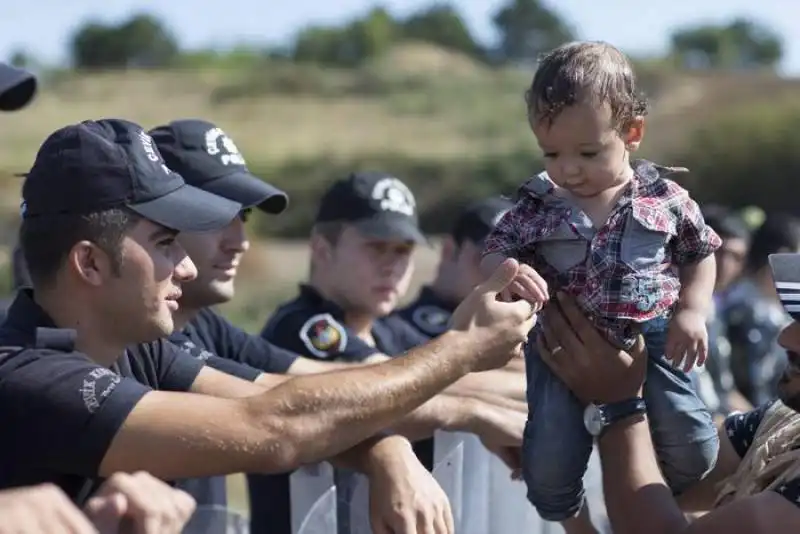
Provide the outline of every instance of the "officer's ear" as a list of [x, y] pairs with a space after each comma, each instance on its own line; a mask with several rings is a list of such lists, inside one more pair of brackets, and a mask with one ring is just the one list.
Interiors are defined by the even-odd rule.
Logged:
[[333, 254], [333, 246], [325, 237], [325, 236], [318, 232], [312, 232], [310, 243], [311, 256], [313, 263], [325, 262], [329, 261]]
[[102, 285], [104, 281], [113, 275], [115, 271], [112, 260], [107, 253], [95, 244], [87, 240], [83, 240], [75, 244], [70, 251], [67, 257], [67, 264], [72, 274], [84, 283], [96, 287]]
[[459, 246], [451, 236], [447, 236], [442, 240], [441, 261], [444, 262], [452, 262], [456, 260], [459, 250]]

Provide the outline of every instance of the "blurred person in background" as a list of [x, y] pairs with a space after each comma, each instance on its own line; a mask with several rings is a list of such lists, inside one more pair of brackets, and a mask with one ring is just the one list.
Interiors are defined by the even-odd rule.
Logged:
[[[210, 122], [185, 118], [154, 128], [149, 132], [169, 167], [183, 177], [188, 184], [242, 204], [245, 209], [225, 228], [201, 233], [183, 232], [177, 238], [197, 268], [197, 278], [183, 285], [179, 309], [174, 315], [176, 330], [169, 340], [185, 350], [204, 358], [209, 354], [250, 366], [255, 373], [249, 378], [265, 385], [275, 385], [289, 378], [278, 374], [304, 374], [324, 372], [347, 367], [351, 364], [304, 357], [275, 346], [259, 336], [250, 335], [232, 324], [211, 307], [234, 299], [237, 268], [251, 244], [246, 234], [246, 222], [253, 208], [273, 216], [282, 213], [289, 203], [287, 195], [252, 174], [234, 142], [224, 131]], [[505, 410], [472, 409], [474, 403], [439, 395], [405, 418], [396, 428], [413, 434], [430, 435], [435, 429], [447, 426], [462, 430], [481, 429], [484, 434], [490, 433]], [[388, 504], [432, 506], [431, 499], [420, 492], [428, 475], [408, 469], [403, 477], [376, 477], [369, 486], [376, 496], [372, 500], [381, 521], [395, 528], [401, 527], [390, 523]], [[276, 491], [251, 511], [253, 532], [284, 532], [290, 530], [288, 486]], [[179, 480], [180, 486], [195, 496], [199, 503], [226, 506], [225, 477]]]
[[761, 225], [752, 235], [742, 278], [728, 289], [720, 315], [730, 347], [730, 367], [736, 389], [754, 406], [775, 398], [777, 394], [777, 382], [785, 363], [785, 352], [777, 343], [778, 334], [790, 319], [780, 302], [774, 286], [767, 256], [775, 253], [800, 251], [800, 221], [795, 217], [784, 214], [768, 214]]
[[[461, 301], [483, 278], [479, 270], [480, 258], [483, 242], [499, 219], [513, 204], [508, 198], [497, 196], [471, 202], [461, 211], [449, 234], [444, 237], [435, 278], [430, 284], [424, 285], [415, 299], [394, 313], [416, 329], [423, 337], [430, 338], [438, 336], [447, 330], [453, 312]], [[496, 383], [495, 388], [505, 387], [503, 395], [525, 401], [525, 391], [524, 374], [508, 375], [506, 384]], [[524, 361], [520, 359], [510, 363], [504, 370], [524, 372]]]
[[703, 206], [707, 224], [715, 230], [722, 240], [722, 245], [716, 252], [717, 275], [714, 294], [713, 309], [708, 320], [709, 352], [707, 363], [697, 371], [700, 394], [718, 420], [732, 411], [746, 411], [753, 407], [742, 394], [736, 389], [730, 362], [731, 346], [727, 336], [725, 317], [729, 289], [734, 286], [743, 272], [750, 244], [751, 230], [737, 211], [720, 206]]
[[418, 296], [410, 303], [393, 313], [404, 319], [426, 337], [435, 337], [447, 330], [451, 314], [462, 300], [483, 278], [479, 269], [480, 255], [484, 240], [496, 222], [513, 204], [503, 197], [494, 197], [469, 203], [460, 213], [449, 234], [444, 237], [435, 279], [429, 284], [423, 286]]

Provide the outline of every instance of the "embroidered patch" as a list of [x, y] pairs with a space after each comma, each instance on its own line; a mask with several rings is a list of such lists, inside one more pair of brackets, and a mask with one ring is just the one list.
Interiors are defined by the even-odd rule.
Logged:
[[327, 358], [334, 354], [342, 352], [345, 348], [347, 344], [347, 333], [344, 327], [329, 314], [319, 314], [311, 317], [303, 324], [300, 330], [299, 335], [305, 346], [311, 354], [321, 358]]
[[424, 305], [415, 309], [412, 316], [412, 320], [415, 326], [429, 334], [438, 335], [444, 333], [448, 328], [451, 314], [439, 307], [431, 305]]

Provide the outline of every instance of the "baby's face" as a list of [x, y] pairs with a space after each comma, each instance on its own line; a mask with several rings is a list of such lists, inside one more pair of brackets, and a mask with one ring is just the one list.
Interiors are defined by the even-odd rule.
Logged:
[[643, 129], [641, 121], [637, 121], [631, 129], [623, 135], [612, 127], [611, 109], [608, 105], [594, 106], [589, 103], [581, 103], [565, 108], [552, 122], [540, 121], [532, 123], [533, 132], [543, 152], [547, 174], [558, 185], [578, 197], [594, 197], [603, 191], [628, 181], [631, 175], [628, 153], [638, 147]]

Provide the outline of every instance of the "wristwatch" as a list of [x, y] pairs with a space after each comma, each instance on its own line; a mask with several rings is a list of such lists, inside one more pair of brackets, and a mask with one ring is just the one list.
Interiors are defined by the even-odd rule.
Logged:
[[635, 414], [642, 414], [646, 413], [646, 404], [643, 398], [636, 397], [622, 401], [608, 404], [589, 404], [584, 411], [584, 424], [588, 433], [594, 437], [599, 437], [607, 427], [620, 420]]

